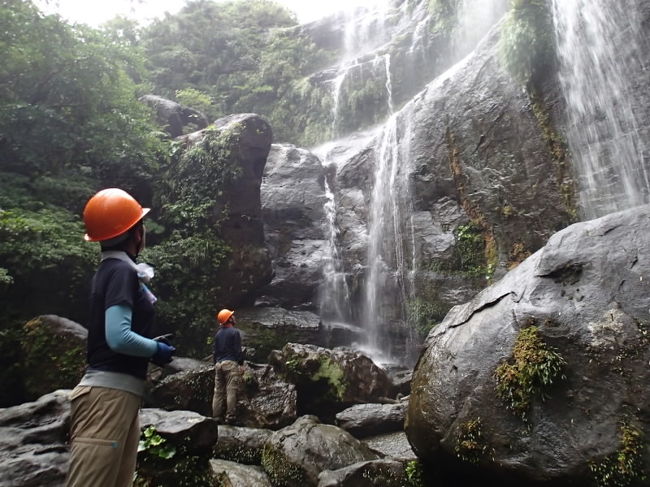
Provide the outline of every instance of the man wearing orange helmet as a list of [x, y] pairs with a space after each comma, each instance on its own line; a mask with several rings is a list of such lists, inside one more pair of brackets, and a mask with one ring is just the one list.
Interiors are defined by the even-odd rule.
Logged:
[[213, 348], [213, 356], [215, 371], [215, 385], [212, 405], [214, 418], [220, 423], [224, 423], [224, 412], [226, 424], [235, 424], [238, 393], [241, 381], [241, 372], [240, 367], [243, 363], [244, 359], [241, 346], [241, 336], [239, 330], [234, 327], [235, 321], [234, 311], [227, 309], [222, 309], [216, 316], [220, 326], [214, 337]]
[[151, 267], [134, 262], [144, 246], [145, 234], [143, 219], [150, 209], [144, 208], [130, 195], [121, 189], [109, 188], [99, 192], [87, 202], [83, 215], [86, 231], [85, 240], [101, 244], [101, 262], [92, 280], [90, 298], [90, 316], [88, 325], [87, 356], [88, 367], [84, 376], [71, 394], [71, 448], [70, 467], [66, 481], [66, 486], [85, 487], [93, 485], [122, 487], [132, 485], [135, 469], [140, 432], [138, 414], [145, 387], [147, 368], [150, 360], [159, 365], [169, 363], [175, 350], [169, 343], [159, 338], [154, 339], [154, 303], [156, 299], [145, 284], [153, 274]]

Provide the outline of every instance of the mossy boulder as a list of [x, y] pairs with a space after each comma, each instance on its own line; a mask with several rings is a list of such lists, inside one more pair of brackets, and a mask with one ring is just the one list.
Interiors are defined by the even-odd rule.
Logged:
[[84, 374], [86, 363], [86, 352], [87, 330], [79, 324], [70, 320], [54, 315], [42, 315], [24, 324], [21, 342], [23, 353], [23, 373], [25, 388], [29, 398], [34, 399], [58, 389], [71, 389], [76, 385]]
[[[296, 409], [297, 398], [295, 385], [285, 381], [268, 365], [247, 362], [243, 369], [242, 380], [237, 410], [238, 420], [244, 427], [278, 429], [292, 423], [297, 416]], [[172, 410], [190, 410], [206, 416], [212, 416], [212, 402], [214, 387], [214, 367], [208, 363], [204, 363], [201, 367], [179, 372], [166, 377], [155, 384], [147, 400], [147, 405]]]
[[470, 484], [479, 479], [502, 485], [579, 485], [584, 486], [647, 485], [646, 477], [650, 472], [649, 423], [650, 297], [646, 276], [650, 275], [650, 206], [644, 206], [570, 226], [552, 236], [546, 245], [468, 303], [452, 308], [442, 323], [432, 330], [414, 373], [405, 429], [415, 454], [427, 465], [439, 465], [459, 479], [471, 472], [476, 478], [462, 479]]
[[393, 396], [394, 387], [386, 371], [378, 366], [368, 357], [358, 352], [346, 349], [336, 349], [332, 350], [312, 345], [303, 345], [288, 342], [281, 350], [273, 351], [269, 357], [269, 361], [276, 371], [289, 381], [295, 384], [298, 392], [298, 414], [314, 414], [325, 420], [332, 420], [336, 413], [354, 404], [377, 402]]
[[272, 484], [277, 487], [304, 487], [318, 485], [318, 474], [325, 470], [335, 470], [356, 463], [380, 458], [379, 454], [371, 450], [367, 445], [356, 439], [349, 433], [333, 425], [321, 424], [315, 416], [303, 416], [291, 425], [280, 430], [271, 435], [265, 444], [262, 456], [262, 466], [269, 476]]

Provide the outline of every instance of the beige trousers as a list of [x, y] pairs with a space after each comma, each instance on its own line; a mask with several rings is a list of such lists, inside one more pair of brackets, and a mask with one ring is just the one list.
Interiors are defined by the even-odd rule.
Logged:
[[70, 466], [66, 482], [66, 487], [124, 487], [132, 485], [136, 467], [137, 451], [140, 434], [138, 414], [141, 402], [141, 398], [131, 393], [114, 389], [98, 387], [77, 386], [71, 393], [71, 429], [70, 433], [71, 449]]
[[226, 422], [231, 422], [235, 420], [236, 416], [237, 398], [241, 380], [241, 375], [240, 366], [234, 361], [227, 360], [215, 363], [215, 384], [212, 405], [213, 415], [219, 422], [223, 422], [225, 413]]

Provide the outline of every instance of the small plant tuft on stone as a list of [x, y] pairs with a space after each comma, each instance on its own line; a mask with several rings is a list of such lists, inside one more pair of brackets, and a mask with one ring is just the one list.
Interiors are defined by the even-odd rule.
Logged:
[[560, 354], [546, 344], [540, 334], [538, 327], [533, 325], [521, 329], [517, 337], [510, 360], [499, 365], [495, 372], [497, 395], [506, 402], [509, 409], [526, 421], [532, 400], [536, 397], [546, 400], [548, 387], [558, 380], [567, 378], [562, 374], [566, 362]]
[[618, 450], [603, 459], [599, 461], [590, 463], [590, 469], [598, 487], [626, 487], [633, 484], [637, 481], [644, 481], [646, 477], [643, 465], [643, 459], [646, 448], [644, 432], [627, 423], [623, 423], [620, 428], [620, 445]]

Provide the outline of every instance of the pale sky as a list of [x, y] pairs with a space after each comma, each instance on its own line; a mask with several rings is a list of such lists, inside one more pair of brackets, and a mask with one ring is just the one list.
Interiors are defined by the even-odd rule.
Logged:
[[[35, 0], [36, 5], [45, 13], [57, 13], [70, 22], [79, 22], [97, 26], [119, 14], [131, 18], [136, 18], [142, 23], [146, 23], [154, 18], [163, 16], [165, 12], [176, 13], [185, 4], [185, 0]], [[382, 0], [276, 0], [297, 14], [300, 23], [305, 23], [338, 11], [352, 8], [362, 5], [373, 6]]]

